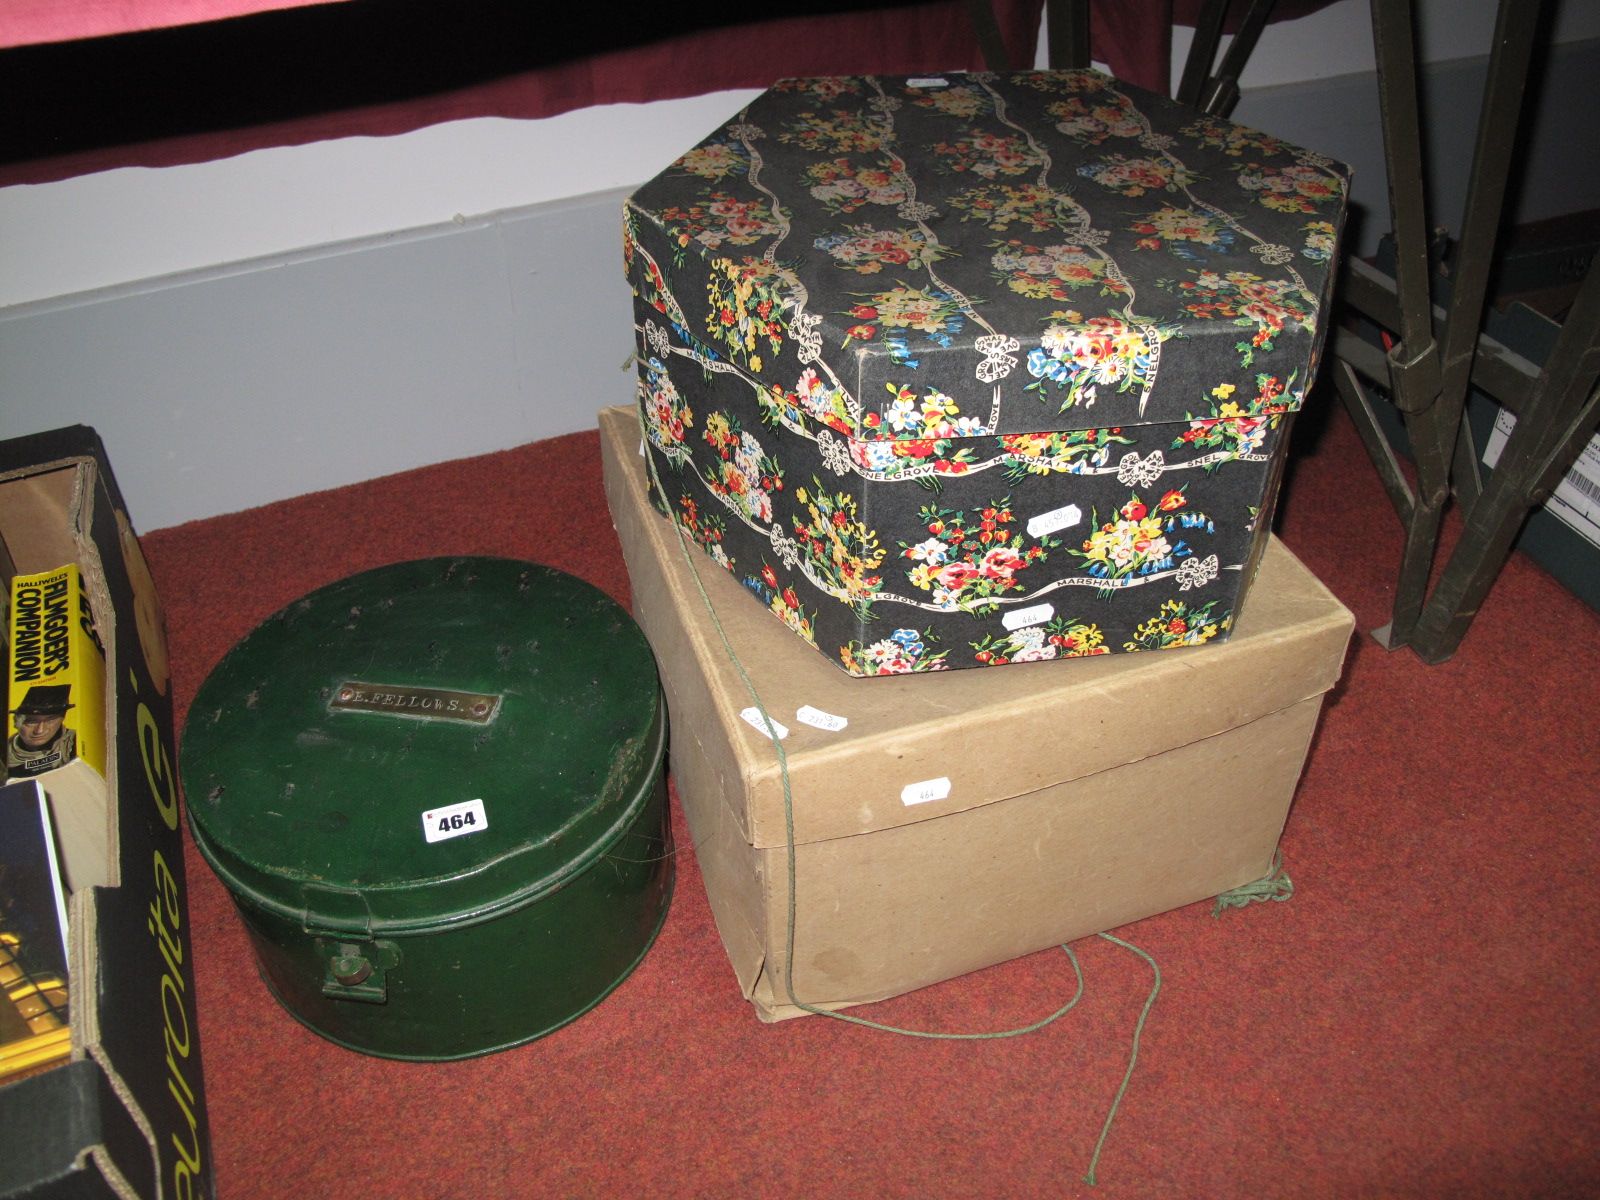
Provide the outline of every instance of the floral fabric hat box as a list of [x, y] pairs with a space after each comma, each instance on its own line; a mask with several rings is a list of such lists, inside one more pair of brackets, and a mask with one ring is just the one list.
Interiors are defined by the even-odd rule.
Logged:
[[1267, 539], [1292, 414], [1300, 407], [1319, 358], [1349, 175], [1343, 165], [1085, 71], [785, 80], [635, 193], [625, 207], [625, 261], [635, 296], [641, 411], [663, 509], [792, 629], [854, 675], [876, 675], [1193, 645], [1227, 637]]

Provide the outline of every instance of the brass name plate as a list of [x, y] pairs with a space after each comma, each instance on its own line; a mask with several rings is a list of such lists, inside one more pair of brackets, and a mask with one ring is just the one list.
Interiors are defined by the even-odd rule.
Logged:
[[497, 714], [501, 703], [501, 695], [475, 693], [399, 685], [346, 681], [337, 687], [329, 704], [333, 710], [369, 712], [425, 720], [447, 720], [482, 725], [490, 723]]

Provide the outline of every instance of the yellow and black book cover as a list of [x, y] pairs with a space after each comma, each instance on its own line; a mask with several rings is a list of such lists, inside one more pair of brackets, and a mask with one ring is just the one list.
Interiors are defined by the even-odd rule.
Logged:
[[104, 654], [78, 567], [71, 564], [48, 571], [18, 575], [12, 580], [8, 652], [8, 725], [4, 746], [5, 775], [10, 779], [37, 778], [47, 796], [68, 890], [112, 883], [114, 872], [112, 821], [105, 777], [107, 752]]
[[8, 711], [11, 725], [5, 745], [5, 770], [9, 778], [37, 776], [80, 759], [104, 778], [106, 761], [104, 656], [78, 566], [69, 564], [48, 571], [15, 576], [11, 582], [8, 660]]

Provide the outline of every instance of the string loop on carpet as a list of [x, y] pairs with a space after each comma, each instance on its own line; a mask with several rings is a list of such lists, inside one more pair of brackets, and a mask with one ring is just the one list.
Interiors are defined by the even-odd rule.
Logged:
[[1282, 866], [1281, 851], [1275, 851], [1268, 874], [1260, 879], [1245, 884], [1220, 894], [1216, 898], [1213, 916], [1217, 917], [1227, 910], [1245, 907], [1252, 903], [1283, 902], [1292, 898], [1294, 891], [1293, 882]]

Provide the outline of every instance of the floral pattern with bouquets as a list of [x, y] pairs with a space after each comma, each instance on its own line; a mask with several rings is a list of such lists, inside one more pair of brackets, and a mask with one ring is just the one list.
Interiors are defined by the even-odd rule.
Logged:
[[843, 314], [856, 322], [845, 331], [844, 347], [848, 348], [852, 342], [880, 341], [896, 364], [914, 369], [921, 364], [913, 349], [915, 342], [947, 349], [967, 324], [961, 298], [931, 283], [921, 288], [905, 284], [879, 292], [860, 296], [859, 301]]
[[1290, 148], [1279, 139], [1251, 128], [1208, 116], [1199, 119], [1181, 130], [1182, 135], [1192, 138], [1200, 145], [1216, 149], [1231, 157], [1239, 157], [1248, 152], [1266, 156], [1283, 155]]
[[988, 94], [973, 86], [962, 84], [957, 84], [949, 87], [920, 91], [912, 100], [913, 105], [935, 111], [951, 118], [967, 121], [977, 117], [990, 115], [993, 110], [993, 104]]
[[1236, 239], [1233, 230], [1222, 220], [1189, 209], [1168, 205], [1133, 222], [1128, 228], [1141, 236], [1136, 244], [1139, 250], [1166, 249], [1176, 256], [1192, 261], [1203, 262], [1209, 254], [1230, 252]]
[[763, 199], [741, 200], [722, 192], [712, 192], [703, 202], [685, 206], [675, 206], [664, 211], [663, 216], [678, 232], [680, 239], [686, 243], [690, 240], [711, 250], [719, 249], [725, 245], [748, 246], [776, 233], [780, 227], [773, 219], [769, 206]]
[[804, 171], [810, 195], [835, 214], [850, 214], [867, 205], [897, 206], [905, 202], [911, 194], [907, 180], [895, 172], [888, 162], [857, 163], [845, 156], [809, 165]]
[[1302, 397], [1292, 376], [1286, 383], [1272, 375], [1256, 374], [1256, 395], [1242, 403], [1233, 398], [1238, 390], [1233, 383], [1221, 383], [1211, 389], [1208, 398], [1210, 412], [1203, 415], [1190, 414], [1190, 426], [1171, 443], [1173, 448], [1189, 447], [1195, 449], [1221, 452], [1222, 457], [1206, 466], [1213, 471], [1224, 462], [1263, 452], [1268, 434], [1278, 428], [1287, 413], [1300, 407]]
[[1301, 254], [1308, 260], [1318, 263], [1330, 262], [1336, 249], [1337, 231], [1331, 222], [1323, 221], [1312, 221], [1301, 227], [1306, 236]]
[[863, 274], [878, 274], [887, 267], [923, 271], [951, 251], [917, 229], [878, 230], [867, 224], [856, 224], [815, 239], [814, 246], [827, 254], [841, 267]]
[[742, 581], [745, 587], [755, 595], [792, 630], [810, 644], [815, 645], [815, 634], [812, 615], [801, 602], [793, 587], [783, 584], [771, 564], [764, 563], [758, 575], [748, 576]]
[[761, 371], [763, 346], [775, 355], [782, 345], [785, 331], [786, 293], [793, 281], [781, 266], [760, 260], [715, 259], [711, 264], [707, 287], [710, 303], [705, 329], [714, 342], [734, 360], [746, 363], [752, 371]]
[[726, 521], [716, 512], [702, 512], [699, 503], [691, 496], [679, 496], [678, 509], [674, 515], [677, 524], [715, 561], [725, 569], [734, 571], [734, 565], [723, 545], [727, 530]]
[[[671, 295], [659, 264], [649, 256], [639, 252], [634, 223], [625, 219], [623, 242], [625, 264], [632, 280], [635, 298], [652, 309], [658, 315], [675, 320], [669, 300]], [[680, 249], [679, 234], [675, 231], [671, 234], [674, 249]], [[681, 239], [688, 241], [685, 233]]]
[[1155, 191], [1178, 192], [1195, 182], [1197, 176], [1184, 166], [1171, 160], [1151, 158], [1130, 158], [1120, 155], [1113, 155], [1095, 162], [1082, 164], [1077, 170], [1080, 175], [1119, 195], [1133, 198]]
[[1055, 473], [1081, 473], [1090, 468], [1105, 467], [1110, 460], [1113, 447], [1134, 445], [1136, 440], [1125, 435], [1121, 427], [1111, 427], [1001, 435], [1000, 441], [1005, 455], [1005, 476], [1012, 482], [1021, 482], [1031, 475], [1047, 475]]
[[819, 102], [830, 103], [845, 97], [857, 97], [863, 92], [862, 82], [858, 77], [835, 76], [831, 77], [793, 78], [781, 79], [773, 84], [771, 90], [775, 93], [794, 93]]
[[851, 461], [861, 470], [889, 478], [901, 475], [913, 468], [926, 465], [936, 474], [953, 475], [965, 473], [976, 458], [969, 439], [985, 431], [979, 418], [961, 414], [955, 400], [936, 390], [928, 390], [919, 395], [913, 388], [886, 384], [893, 398], [884, 412], [870, 411], [862, 422], [869, 437], [848, 439], [847, 448]]
[[1162, 603], [1158, 612], [1138, 625], [1132, 639], [1125, 642], [1122, 648], [1128, 652], [1170, 649], [1201, 644], [1219, 637], [1228, 631], [1232, 622], [1231, 612], [1218, 616], [1216, 611], [1220, 601], [1214, 598], [1201, 605], [1179, 599], [1170, 599]]
[[942, 170], [973, 175], [990, 180], [1004, 176], [1015, 176], [1037, 170], [1043, 163], [1041, 156], [1024, 138], [993, 133], [976, 132], [954, 141], [941, 141], [930, 146], [935, 164]]
[[949, 73], [928, 80], [866, 76], [785, 82], [745, 108], [630, 199], [624, 246], [639, 328], [639, 405], [665, 508], [766, 607], [848, 669], [863, 674], [954, 668], [1152, 648], [1222, 637], [1259, 542], [1289, 412], [1302, 403], [1342, 219], [1345, 168], [1265, 136], [1163, 101], [1093, 72]]
[[1253, 194], [1257, 203], [1267, 208], [1286, 213], [1316, 213], [1320, 207], [1342, 198], [1343, 194], [1341, 183], [1325, 171], [1308, 164], [1296, 164], [1284, 166], [1267, 166], [1251, 163], [1241, 169], [1237, 177], [1240, 187]]
[[817, 153], [842, 154], [872, 152], [883, 149], [886, 129], [871, 113], [845, 108], [837, 108], [826, 114], [811, 112], [800, 112], [778, 136], [780, 141]]
[[664, 363], [653, 356], [644, 361], [639, 384], [640, 401], [645, 417], [645, 425], [651, 443], [675, 457], [682, 451], [693, 422], [693, 411], [676, 388]]
[[892, 399], [882, 414], [873, 412], [864, 423], [869, 430], [883, 430], [893, 439], [916, 440], [932, 438], [961, 438], [977, 436], [986, 432], [983, 422], [975, 416], [963, 414], [953, 398], [935, 389], [924, 390], [920, 395], [913, 388], [889, 383], [885, 386]]
[[1070, 618], [1053, 617], [1047, 622], [995, 635], [987, 635], [970, 644], [974, 651], [974, 661], [987, 666], [996, 666], [1014, 662], [1042, 661], [1059, 658], [1086, 657], [1110, 653], [1099, 625]]
[[883, 584], [877, 571], [886, 557], [876, 532], [867, 527], [858, 514], [857, 498], [848, 492], [828, 489], [814, 476], [810, 487], [797, 487], [794, 496], [804, 512], [793, 516], [793, 529], [806, 569], [844, 600], [865, 609]]
[[783, 490], [783, 467], [775, 458], [766, 452], [754, 434], [742, 428], [737, 418], [719, 410], [707, 414], [701, 436], [717, 456], [707, 474], [707, 487], [732, 504], [748, 518], [763, 525], [770, 524], [773, 518], [773, 495]]
[[919, 590], [930, 593], [933, 604], [940, 609], [973, 611], [991, 607], [993, 599], [1024, 588], [1018, 575], [1047, 558], [1050, 550], [1060, 547], [1060, 541], [1047, 536], [1031, 539], [1017, 527], [1010, 496], [970, 513], [933, 504], [921, 506], [918, 519], [929, 535], [918, 543], [899, 542], [902, 557], [916, 564], [907, 573], [908, 581]]
[[1106, 260], [1084, 247], [1068, 244], [1034, 246], [1016, 238], [991, 244], [993, 251], [991, 261], [995, 279], [1017, 294], [1033, 299], [1065, 301], [1076, 291], [1090, 288], [1102, 295], [1126, 295], [1128, 285], [1112, 273]]
[[1158, 280], [1158, 285], [1179, 295], [1187, 312], [1202, 320], [1227, 320], [1237, 326], [1253, 330], [1251, 338], [1234, 344], [1243, 367], [1253, 366], [1256, 353], [1275, 349], [1277, 338], [1286, 329], [1315, 330], [1317, 302], [1292, 280], [1267, 278], [1251, 272], [1237, 271], [1221, 274], [1203, 269], [1188, 280]]
[[1018, 184], [1014, 185], [994, 185], [969, 190], [951, 197], [949, 203], [961, 216], [962, 220], [977, 222], [996, 232], [1007, 232], [1015, 223], [1039, 233], [1059, 230], [1063, 224], [1063, 213], [1071, 210], [1070, 196], [1040, 184]]
[[750, 157], [743, 145], [733, 138], [724, 138], [705, 142], [682, 155], [674, 164], [674, 168], [687, 174], [711, 180], [718, 180], [747, 173], [750, 165]]
[[1159, 331], [1131, 325], [1118, 316], [1084, 317], [1076, 311], [1058, 314], [1064, 322], [1050, 325], [1040, 337], [1040, 345], [1029, 352], [1025, 365], [1035, 381], [1026, 387], [1040, 393], [1041, 399], [1054, 400], [1060, 413], [1076, 406], [1093, 404], [1102, 388], [1118, 393], [1146, 390], [1154, 381], [1160, 341]]
[[851, 461], [860, 471], [878, 479], [888, 480], [912, 474], [959, 475], [971, 469], [976, 457], [976, 450], [959, 439], [946, 437], [890, 441], [852, 438], [847, 441], [847, 452]]
[[868, 644], [853, 640], [839, 650], [841, 661], [852, 674], [867, 676], [881, 676], [942, 670], [949, 669], [946, 660], [948, 651], [931, 652], [928, 643], [930, 636], [913, 628], [899, 628], [887, 637]]
[[760, 398], [764, 416], [774, 422], [786, 421], [805, 431], [807, 417], [847, 436], [855, 431], [849, 398], [843, 388], [826, 380], [813, 368], [808, 367], [800, 375], [792, 392], [777, 385], [762, 391]]
[[[919, 393], [911, 387], [884, 384], [893, 399], [881, 412], [873, 408], [861, 413], [842, 387], [823, 378], [814, 368], [805, 368], [792, 391], [776, 385], [760, 391], [757, 397], [765, 419], [772, 423], [787, 423], [804, 430], [808, 418], [852, 440], [883, 447], [881, 451], [853, 448], [846, 452], [862, 470], [885, 470], [886, 456], [928, 458], [928, 451], [912, 445], [979, 436], [987, 431], [979, 418], [962, 414], [955, 400], [934, 388]], [[960, 461], [969, 461], [970, 454], [963, 454]], [[892, 449], [895, 443], [903, 444], [901, 449]]]
[[1048, 105], [1045, 111], [1056, 120], [1056, 129], [1084, 144], [1097, 146], [1111, 138], [1139, 138], [1145, 131], [1143, 121], [1129, 103], [1117, 93], [1112, 93], [1093, 101], [1078, 97]]
[[1187, 529], [1213, 530], [1212, 521], [1204, 514], [1190, 509], [1183, 489], [1168, 490], [1151, 506], [1136, 492], [1103, 522], [1097, 511], [1092, 515], [1093, 532], [1072, 553], [1091, 577], [1113, 584], [1134, 576], [1142, 576], [1171, 569], [1181, 560], [1195, 553], [1181, 535]]

